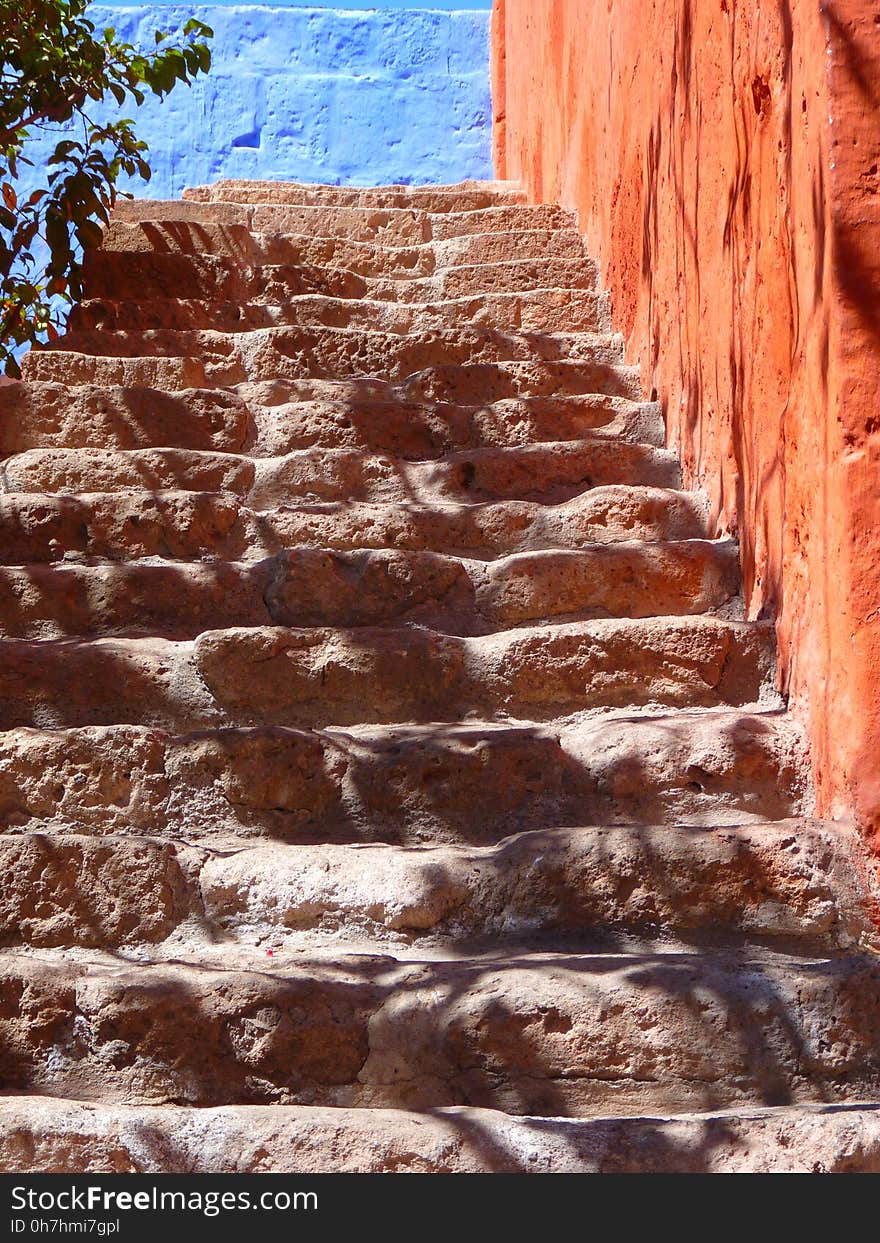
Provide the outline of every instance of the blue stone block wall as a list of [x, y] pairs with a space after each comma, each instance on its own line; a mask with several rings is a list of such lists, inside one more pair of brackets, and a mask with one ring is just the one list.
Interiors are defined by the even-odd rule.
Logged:
[[[152, 49], [155, 31], [179, 28], [192, 15], [214, 28], [212, 71], [191, 88], [179, 87], [163, 102], [151, 97], [136, 113], [138, 134], [149, 142], [153, 179], [148, 188], [138, 182], [130, 187], [140, 196], [174, 197], [186, 186], [227, 178], [259, 178], [362, 185], [453, 182], [469, 178], [491, 178], [491, 108], [489, 82], [489, 12], [479, 11], [306, 9], [253, 5], [228, 7], [155, 4], [138, 7], [93, 5], [89, 15], [98, 27], [113, 26], [127, 41]], [[56, 132], [49, 141], [32, 144], [29, 154], [39, 165], [59, 138]]]

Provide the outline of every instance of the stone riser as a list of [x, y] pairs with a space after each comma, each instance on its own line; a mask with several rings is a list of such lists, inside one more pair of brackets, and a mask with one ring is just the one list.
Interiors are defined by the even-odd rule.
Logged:
[[[135, 254], [200, 256], [220, 256], [245, 266], [305, 266], [344, 269], [366, 278], [410, 279], [427, 277], [451, 268], [510, 261], [512, 255], [521, 260], [574, 259], [589, 266], [579, 234], [572, 226], [566, 230], [529, 229], [466, 235], [462, 237], [407, 244], [396, 244], [299, 234], [283, 229], [265, 233], [242, 225], [154, 221], [132, 224], [115, 219], [104, 229], [103, 256], [118, 256], [121, 262]], [[105, 258], [100, 263], [109, 267], [113, 259]]]
[[454, 265], [428, 276], [361, 275], [347, 268], [300, 264], [246, 266], [221, 256], [191, 256], [146, 252], [123, 254], [99, 250], [89, 252], [83, 283], [87, 297], [122, 301], [168, 297], [201, 300], [283, 302], [299, 294], [417, 304], [489, 295], [520, 294], [550, 289], [595, 291], [597, 279], [596, 267], [582, 259], [513, 259], [491, 263]]
[[398, 1110], [355, 1110], [265, 1106], [210, 1108], [98, 1106], [36, 1097], [18, 1097], [0, 1104], [0, 1160], [7, 1172], [126, 1173], [322, 1173], [571, 1173], [880, 1173], [880, 1106], [869, 1102], [845, 1106], [744, 1107], [737, 1111], [648, 1118], [603, 1118], [586, 1120], [515, 1118], [495, 1111], [466, 1108], [436, 1110], [427, 1115]]
[[201, 203], [222, 202], [250, 204], [271, 204], [379, 210], [417, 209], [424, 212], [454, 215], [464, 212], [525, 205], [525, 195], [519, 186], [512, 183], [496, 182], [490, 183], [466, 182], [453, 186], [409, 186], [362, 188], [279, 182], [268, 183], [246, 180], [222, 179], [210, 185], [189, 188], [183, 191], [183, 202]]
[[22, 726], [54, 727], [124, 723], [156, 725], [182, 731], [225, 724], [283, 724], [299, 727], [463, 720], [470, 716], [545, 720], [592, 708], [655, 704], [671, 707], [741, 706], [774, 697], [770, 685], [773, 669], [772, 629], [765, 624], [735, 623], [700, 617], [588, 622], [518, 630], [477, 638], [450, 637], [422, 628], [363, 628], [352, 630], [234, 629], [204, 632], [192, 643], [130, 639], [42, 641], [0, 640], [0, 729]]
[[121, 965], [116, 958], [81, 963], [73, 956], [0, 957], [3, 1088], [120, 1102], [200, 1104], [273, 1103], [426, 1109], [472, 1104], [515, 1114], [569, 1115], [708, 1109], [760, 1100], [767, 1104], [796, 1102], [819, 1090], [826, 1100], [861, 1100], [880, 1090], [880, 970], [868, 955], [811, 961], [762, 955], [679, 953], [624, 955], [541, 954], [410, 963], [384, 958], [275, 956], [243, 948], [225, 953], [223, 969], [203, 962]]
[[404, 246], [467, 237], [477, 234], [508, 233], [525, 230], [551, 230], [557, 233], [574, 230], [574, 216], [557, 207], [519, 204], [478, 210], [431, 213], [416, 207], [376, 208], [221, 202], [197, 202], [189, 200], [120, 200], [114, 206], [113, 220], [166, 230], [175, 226], [221, 225], [242, 227], [257, 233], [296, 234], [314, 238], [326, 237], [361, 242], [372, 242], [387, 246]]
[[491, 563], [467, 562], [431, 553], [363, 551], [347, 553], [297, 549], [261, 562], [187, 566], [172, 563], [128, 566], [27, 566], [0, 571], [3, 606], [0, 616], [0, 637], [43, 638], [113, 635], [154, 635], [175, 639], [193, 638], [203, 630], [242, 626], [356, 626], [408, 621], [457, 635], [479, 635], [543, 621], [619, 617], [686, 616], [722, 607], [739, 591], [739, 565], [736, 544], [689, 541], [681, 544], [601, 545], [575, 551], [523, 554]]
[[595, 358], [552, 361], [478, 361], [495, 353], [494, 348], [463, 347], [461, 356], [478, 360], [445, 363], [442, 358], [456, 355], [443, 344], [409, 348], [406, 337], [392, 336], [388, 348], [387, 367], [379, 363], [383, 348], [370, 341], [362, 356], [346, 358], [348, 332], [335, 333], [330, 352], [303, 350], [295, 343], [272, 331], [249, 334], [238, 339], [238, 347], [217, 355], [201, 351], [189, 356], [153, 354], [133, 356], [98, 355], [59, 348], [30, 353], [24, 361], [21, 372], [29, 382], [160, 388], [171, 391], [193, 388], [213, 388], [265, 381], [341, 381], [347, 376], [368, 381], [384, 371], [413, 399], [475, 405], [510, 398], [602, 395], [639, 400], [640, 394], [637, 370], [617, 363], [617, 343], [606, 351], [594, 350]]
[[577, 548], [595, 542], [704, 539], [706, 535], [706, 511], [699, 496], [659, 489], [614, 486], [595, 489], [553, 508], [525, 501], [482, 505], [340, 504], [285, 506], [263, 513], [249, 509], [230, 493], [171, 491], [96, 493], [81, 496], [23, 493], [0, 496], [0, 556], [13, 564], [59, 561], [62, 554], [124, 560], [153, 556], [190, 560], [209, 555], [227, 560], [257, 559], [299, 546], [345, 551], [368, 548], [437, 552], [473, 558], [491, 559], [526, 551]]
[[610, 312], [606, 293], [587, 290], [547, 290], [509, 294], [409, 305], [403, 302], [383, 302], [301, 295], [281, 303], [190, 300], [179, 298], [154, 298], [149, 302], [88, 299], [72, 310], [69, 323], [74, 330], [141, 331], [161, 328], [179, 331], [209, 330], [230, 333], [288, 326], [363, 329], [401, 333], [441, 329], [463, 322], [473, 325], [505, 324], [509, 331], [540, 333], [611, 332]]
[[93, 491], [174, 490], [234, 493], [253, 508], [266, 510], [290, 503], [369, 502], [429, 505], [438, 502], [474, 503], [521, 500], [552, 504], [567, 501], [592, 488], [618, 484], [623, 476], [648, 487], [675, 489], [681, 483], [678, 462], [670, 452], [598, 438], [587, 440], [449, 454], [437, 462], [414, 462], [344, 450], [310, 449], [276, 458], [256, 460], [247, 456], [171, 449], [121, 451], [36, 449], [5, 459], [4, 482], [7, 492], [76, 494]]
[[341, 386], [332, 382], [270, 382], [245, 386], [240, 390], [189, 390], [173, 394], [147, 388], [66, 387], [60, 384], [15, 384], [4, 392], [4, 421], [0, 429], [0, 457], [36, 448], [103, 448], [113, 450], [162, 446], [236, 453], [246, 450], [253, 456], [275, 456], [305, 448], [354, 449], [423, 461], [461, 450], [525, 446], [537, 442], [576, 440], [596, 435], [663, 448], [666, 438], [659, 405], [600, 395], [507, 399], [476, 406], [406, 400], [392, 385], [366, 380]]
[[684, 824], [713, 827], [809, 813], [812, 800], [803, 773], [804, 741], [783, 715], [718, 710], [696, 714], [610, 719], [570, 727], [439, 724], [350, 730], [228, 729], [180, 737], [154, 729], [120, 726], [55, 731], [13, 730], [0, 739], [0, 827], [6, 831], [164, 836], [174, 839], [262, 837], [292, 842], [493, 843], [518, 830], [587, 824], [638, 825]]
[[276, 355], [311, 371], [303, 379], [347, 380], [381, 373], [394, 383], [432, 367], [469, 367], [517, 362], [531, 365], [556, 362], [592, 365], [610, 370], [623, 361], [623, 342], [619, 336], [588, 333], [548, 334], [515, 333], [477, 326], [457, 331], [444, 326], [420, 332], [400, 332], [319, 325], [312, 327], [279, 327], [243, 333], [191, 332], [163, 329], [127, 332], [73, 331], [44, 347], [43, 353], [65, 353], [136, 359], [153, 357], [175, 359], [203, 356], [215, 366], [234, 359], [250, 371], [266, 367], [268, 358]]
[[686, 937], [742, 934], [819, 948], [854, 947], [870, 933], [864, 881], [854, 867], [850, 836], [807, 822], [709, 830], [659, 826], [559, 829], [522, 833], [492, 847], [441, 846], [404, 850], [390, 846], [225, 846], [222, 852], [196, 841], [175, 847], [156, 839], [31, 835], [0, 837], [0, 944], [111, 949], [170, 941], [162, 951], [171, 959], [179, 952], [178, 934], [207, 951], [229, 940], [247, 948], [265, 943], [285, 951], [338, 945], [339, 937], [393, 950], [415, 943], [444, 946], [500, 938], [510, 941], [583, 939], [656, 936], [657, 931]]

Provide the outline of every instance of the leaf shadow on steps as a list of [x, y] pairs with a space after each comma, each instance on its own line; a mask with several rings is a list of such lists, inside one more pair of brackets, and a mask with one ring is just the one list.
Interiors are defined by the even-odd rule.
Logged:
[[[836, 1074], [827, 1048], [792, 995], [765, 968], [750, 966], [742, 977], [735, 961], [713, 979], [699, 953], [668, 960], [661, 955], [531, 956], [528, 969], [546, 975], [527, 992], [523, 986], [523, 960], [507, 957], [410, 966], [401, 974], [399, 964], [377, 957], [312, 964], [308, 975], [243, 970], [234, 976], [184, 963], [154, 965], [122, 985], [112, 979], [79, 995], [73, 981], [48, 983], [38, 970], [27, 981], [7, 975], [0, 997], [4, 1090], [48, 1089], [60, 1095], [142, 1104], [299, 1104], [428, 1110], [458, 1105], [492, 1108], [527, 1117], [644, 1116], [646, 1112], [705, 1112], [733, 1105], [783, 1105], [803, 1096], [831, 1103], [877, 1079], [876, 1021], [850, 1013], [834, 1015], [836, 1023], [855, 1023], [858, 1056]], [[599, 977], [615, 972], [640, 991], [633, 1013], [632, 994], [603, 994]], [[804, 978], [821, 986], [828, 967], [810, 963]]]

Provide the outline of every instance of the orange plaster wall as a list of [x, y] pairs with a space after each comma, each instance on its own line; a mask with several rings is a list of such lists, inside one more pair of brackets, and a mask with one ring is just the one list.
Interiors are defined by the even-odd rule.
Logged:
[[656, 390], [667, 412], [668, 441], [680, 451], [688, 480], [708, 490], [719, 531], [734, 531], [740, 539], [748, 614], [777, 618], [781, 684], [809, 723], [820, 812], [857, 819], [880, 847], [880, 4], [866, 0], [541, 0], [496, 0], [492, 23], [496, 175], [523, 180], [532, 198], [571, 206], [612, 292], [613, 315], [642, 371], [646, 393]]

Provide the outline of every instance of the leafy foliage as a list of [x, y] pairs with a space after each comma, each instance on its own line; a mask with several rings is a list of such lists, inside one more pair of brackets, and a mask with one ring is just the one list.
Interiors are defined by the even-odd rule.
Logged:
[[[146, 143], [137, 137], [132, 119], [95, 120], [89, 115], [94, 106], [112, 97], [119, 109], [143, 103], [148, 91], [162, 99], [179, 83], [188, 84], [211, 67], [211, 53], [206, 41], [214, 33], [200, 21], [189, 20], [176, 38], [157, 32], [155, 49], [147, 54], [118, 39], [112, 27], [99, 32], [85, 14], [89, 0], [0, 0], [0, 367], [9, 375], [18, 376], [15, 350], [57, 336], [61, 310], [82, 298], [82, 252], [98, 246], [123, 174], [150, 180]], [[27, 140], [38, 131], [62, 125], [66, 128], [49, 161], [45, 187], [21, 196], [16, 188], [25, 165], [34, 166], [25, 154]]]

